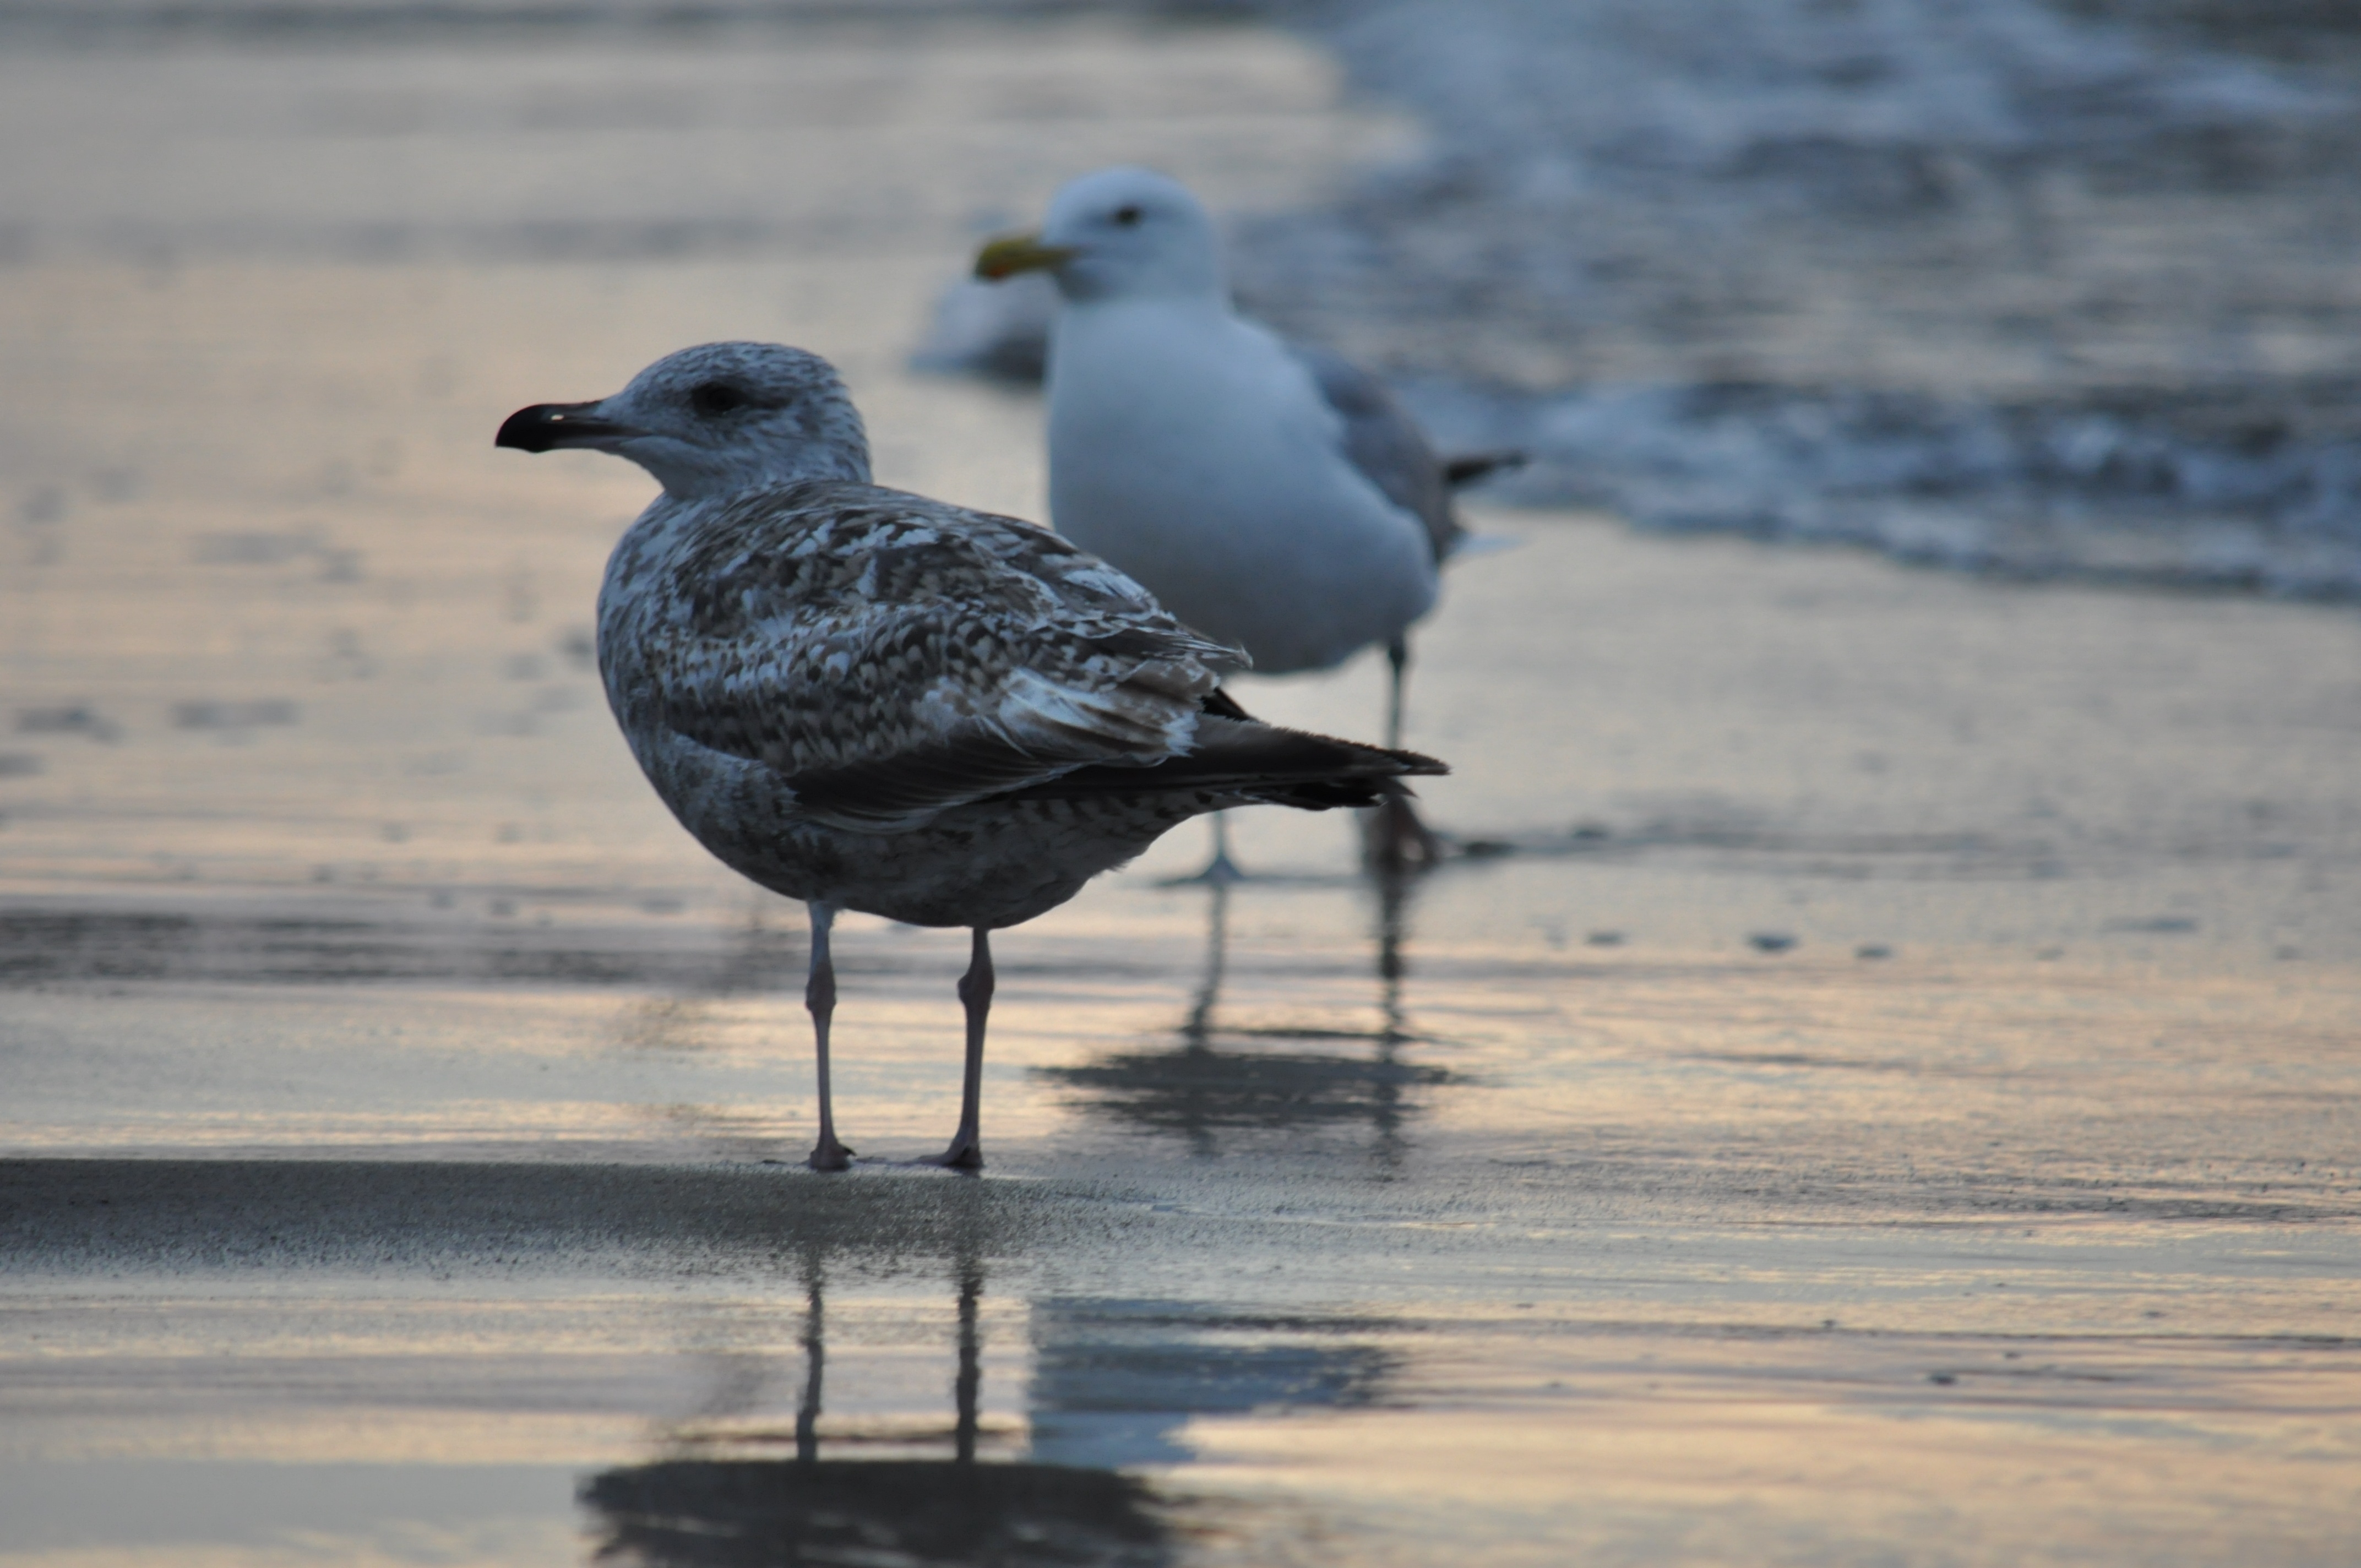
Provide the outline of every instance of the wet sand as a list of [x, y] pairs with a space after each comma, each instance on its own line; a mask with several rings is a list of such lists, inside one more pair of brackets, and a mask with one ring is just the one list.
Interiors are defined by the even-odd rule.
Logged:
[[[1227, 204], [1288, 201], [1400, 133], [1339, 109], [1318, 61], [1263, 34], [1058, 26], [1021, 34], [897, 33], [895, 93], [821, 90], [876, 70], [873, 37], [693, 48], [650, 64], [593, 42], [515, 71], [415, 50], [367, 62], [374, 97], [319, 93], [267, 56], [10, 60], [92, 169], [163, 125], [186, 139], [154, 190], [16, 174], [41, 239], [0, 294], [15, 527], [0, 543], [0, 1563], [216, 1563], [932, 1561], [1169, 1563], [2343, 1563], [2361, 1513], [2360, 806], [2361, 624], [2347, 610], [1976, 582], [1838, 553], [1634, 535], [1603, 517], [1477, 510], [1519, 547], [1462, 563], [1420, 648], [1411, 733], [1459, 769], [1424, 793], [1433, 817], [1476, 852], [1391, 894], [1356, 875], [1349, 822], [1264, 811], [1239, 824], [1253, 881], [1225, 896], [1160, 884], [1202, 854], [1191, 831], [1004, 942], [980, 1180], [907, 1167], [955, 1118], [959, 936], [845, 920], [840, 1121], [866, 1161], [847, 1179], [814, 1177], [799, 910], [734, 883], [664, 817], [616, 740], [580, 650], [599, 565], [647, 485], [623, 464], [493, 452], [490, 431], [522, 402], [598, 395], [660, 351], [707, 336], [782, 336], [845, 363], [893, 482], [1026, 513], [1039, 494], [1036, 403], [900, 365], [975, 221], [1019, 214], [1070, 167], [1155, 150]], [[1327, 680], [1246, 685], [1258, 711], [1350, 732], [1377, 722], [1380, 671], [1366, 663]], [[612, 238], [699, 214], [744, 222], [680, 256]], [[863, 117], [862, 137], [782, 132], [777, 104]], [[325, 174], [295, 130], [361, 104]], [[590, 225], [565, 255], [531, 253], [519, 215]], [[346, 222], [320, 223], [314, 184], [359, 170]], [[129, 257], [115, 199], [175, 241]], [[362, 231], [411, 236], [390, 256], [339, 251]]]

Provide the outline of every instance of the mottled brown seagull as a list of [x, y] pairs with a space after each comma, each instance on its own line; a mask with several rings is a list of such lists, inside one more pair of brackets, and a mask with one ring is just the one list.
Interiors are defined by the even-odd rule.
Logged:
[[742, 876], [808, 906], [819, 1125], [812, 1168], [842, 1170], [851, 1153], [836, 1136], [830, 1100], [831, 922], [847, 908], [920, 926], [972, 928], [972, 962], [958, 986], [968, 1021], [961, 1120], [937, 1165], [980, 1167], [979, 1096], [986, 1018], [994, 983], [987, 933], [1042, 915], [1190, 817], [1256, 802], [1316, 809], [1372, 804], [1400, 777], [1444, 773], [1435, 761], [1254, 721], [1216, 687], [1244, 656], [1181, 625], [1129, 577], [1043, 528], [872, 485], [863, 424], [831, 367], [815, 355], [778, 345], [708, 344], [664, 357], [604, 401], [529, 406], [501, 425], [497, 444], [533, 452], [585, 447], [631, 457], [664, 486], [614, 550], [598, 598], [598, 652], [611, 709], [656, 792], [699, 843]]

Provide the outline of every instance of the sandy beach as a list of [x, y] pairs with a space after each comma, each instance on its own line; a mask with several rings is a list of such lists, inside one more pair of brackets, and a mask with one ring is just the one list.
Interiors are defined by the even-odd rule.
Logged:
[[[1635, 532], [1606, 514], [1471, 503], [1470, 524], [1514, 544], [1459, 563], [1420, 641], [1409, 738], [1455, 765], [1421, 795], [1466, 853], [1407, 886], [1372, 884], [1344, 817], [1246, 813], [1235, 889], [1166, 885], [1204, 853], [1191, 828], [1001, 942], [981, 1179], [911, 1167], [956, 1117], [962, 936], [848, 916], [840, 928], [838, 1120], [861, 1165], [816, 1177], [801, 913], [707, 861], [647, 790], [607, 716], [585, 640], [604, 554], [650, 489], [627, 464], [491, 448], [512, 408], [602, 395], [664, 350], [723, 336], [796, 342], [843, 366], [891, 484], [1038, 517], [1041, 411], [1031, 393], [907, 368], [928, 304], [987, 228], [1023, 219], [1073, 170], [1151, 157], [1236, 212], [1308, 202], [1409, 138], [1303, 42], [1248, 26], [1067, 18], [338, 49], [208, 46], [0, 54], [0, 125], [49, 150], [0, 175], [34, 237], [6, 263], [0, 671], [0, 1563], [1528, 1563], [2330, 1564], [2352, 1560], [2361, 1501], [2361, 621], [2350, 606], [1983, 580], [1844, 550]], [[1382, 662], [1238, 687], [1257, 713], [1351, 735], [1378, 727]]]

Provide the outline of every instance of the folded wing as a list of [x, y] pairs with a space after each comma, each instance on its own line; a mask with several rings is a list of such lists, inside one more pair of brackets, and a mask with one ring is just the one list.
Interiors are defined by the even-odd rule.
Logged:
[[643, 646], [664, 724], [684, 739], [768, 767], [794, 790], [797, 809], [818, 822], [867, 832], [903, 831], [956, 805], [1017, 793], [1094, 766], [1137, 774], [1191, 748], [1203, 703], [1241, 655], [1180, 625], [1131, 580], [1040, 528], [872, 487], [824, 481], [739, 498], [705, 523], [677, 570], [695, 594]]

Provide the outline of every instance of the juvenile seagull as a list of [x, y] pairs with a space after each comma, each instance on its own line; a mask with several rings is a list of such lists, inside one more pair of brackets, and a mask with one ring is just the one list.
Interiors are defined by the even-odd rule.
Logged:
[[1167, 614], [1137, 583], [1042, 528], [871, 485], [863, 424], [830, 366], [801, 349], [722, 342], [669, 355], [604, 401], [526, 407], [501, 425], [496, 444], [532, 452], [586, 447], [631, 457], [664, 486], [613, 552], [599, 595], [598, 652], [608, 698], [636, 759], [678, 820], [718, 859], [761, 885], [807, 904], [812, 932], [807, 1002], [816, 1028], [819, 1130], [810, 1166], [842, 1170], [851, 1152], [836, 1138], [830, 1098], [831, 922], [846, 907], [919, 926], [972, 927], [972, 964], [958, 986], [968, 1021], [961, 1117], [950, 1146], [930, 1163], [978, 1168], [981, 1065], [994, 977], [987, 933], [1044, 914], [1189, 817], [1257, 801], [1312, 809], [1371, 804], [1400, 776], [1444, 773], [1433, 760], [1259, 724], [1217, 690], [1217, 676], [1243, 661]]
[[[1062, 534], [1137, 578], [1187, 625], [1246, 650], [1265, 675], [1329, 668], [1372, 643], [1385, 647], [1391, 667], [1387, 744], [1399, 745], [1410, 627], [1434, 604], [1440, 565], [1464, 540], [1449, 492], [1516, 457], [1501, 453], [1444, 462], [1378, 380], [1336, 355], [1291, 345], [1233, 311], [1215, 232], [1204, 208], [1178, 181], [1146, 170], [1116, 167], [1076, 179], [1056, 193], [1040, 233], [994, 239], [977, 255], [975, 274], [991, 280], [1046, 269], [1063, 297], [1048, 351], [1050, 522]], [[1434, 842], [1398, 798], [1386, 824], [1389, 857], [1432, 857]], [[1220, 852], [1208, 876], [1233, 874]]]

